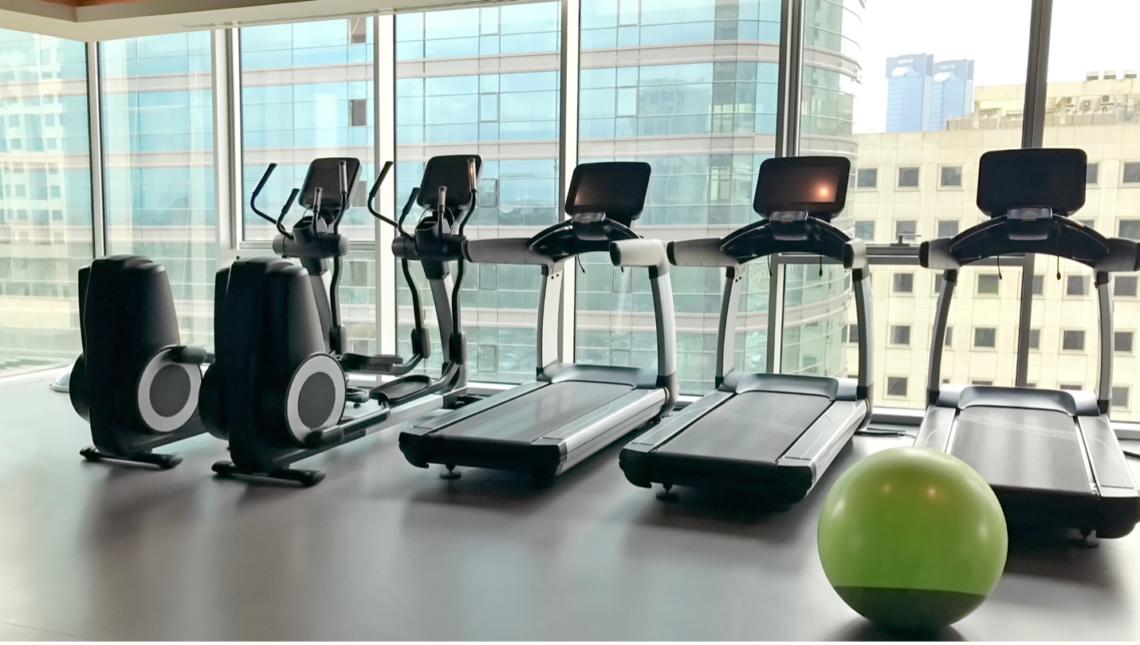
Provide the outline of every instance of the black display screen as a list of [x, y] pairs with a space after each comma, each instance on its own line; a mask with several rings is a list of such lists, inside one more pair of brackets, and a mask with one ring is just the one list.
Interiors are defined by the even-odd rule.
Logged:
[[979, 165], [977, 204], [980, 210], [992, 216], [1005, 215], [1010, 209], [1030, 207], [1047, 207], [1059, 214], [1073, 213], [1084, 205], [1085, 197], [1087, 155], [1081, 149], [1016, 149], [989, 152], [982, 155]]
[[843, 209], [850, 166], [850, 161], [842, 157], [790, 157], [766, 160], [761, 166], [754, 206], [756, 212], [766, 215], [778, 211], [804, 211], [817, 214], [835, 214]]
[[651, 170], [649, 164], [642, 162], [600, 162], [579, 165], [574, 172], [568, 194], [566, 212], [571, 215], [594, 212], [605, 213], [608, 217], [628, 224], [643, 211]]

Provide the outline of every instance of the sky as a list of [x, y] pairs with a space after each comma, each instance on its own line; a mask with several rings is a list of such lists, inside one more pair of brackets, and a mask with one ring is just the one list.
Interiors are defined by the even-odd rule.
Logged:
[[[937, 60], [974, 59], [975, 86], [1002, 84], [1021, 84], [1025, 83], [1031, 0], [866, 0], [862, 28], [852, 31], [853, 39], [861, 46], [862, 81], [855, 94], [855, 132], [882, 132], [884, 128], [886, 96], [885, 62], [888, 57], [931, 52]], [[1081, 81], [1088, 70], [1140, 70], [1140, 50], [1135, 37], [1136, 26], [1140, 24], [1140, 0], [1054, 0], [1048, 77], [1050, 81]]]

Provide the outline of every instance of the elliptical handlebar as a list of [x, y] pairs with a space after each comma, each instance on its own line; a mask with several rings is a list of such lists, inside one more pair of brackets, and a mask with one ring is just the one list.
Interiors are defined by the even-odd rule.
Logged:
[[285, 237], [289, 239], [293, 239], [293, 235], [286, 230], [282, 224], [283, 219], [291, 208], [300, 191], [297, 189], [293, 189], [278, 218], [275, 219], [264, 213], [256, 207], [256, 201], [269, 179], [277, 167], [277, 163], [270, 163], [265, 172], [252, 192], [250, 202], [250, 206], [254, 213], [274, 225], [278, 232]]
[[374, 205], [375, 198], [394, 163], [388, 160], [384, 165], [370, 191], [367, 200], [367, 207], [370, 213], [376, 218], [396, 228], [402, 235], [405, 235], [401, 227], [402, 217], [399, 223], [385, 216], [378, 212]]

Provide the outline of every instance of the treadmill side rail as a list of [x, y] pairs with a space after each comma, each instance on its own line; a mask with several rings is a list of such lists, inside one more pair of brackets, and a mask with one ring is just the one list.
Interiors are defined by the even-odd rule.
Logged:
[[555, 476], [610, 444], [613, 439], [621, 436], [643, 425], [658, 413], [667, 396], [663, 389], [651, 390], [633, 390], [579, 420], [533, 442], [534, 447], [557, 446], [562, 457], [551, 476]]
[[915, 446], [929, 448], [949, 453], [949, 444], [951, 437], [951, 432], [958, 410], [954, 407], [945, 407], [938, 405], [933, 405], [928, 407], [915, 440]]
[[1137, 489], [1116, 436], [1106, 416], [1092, 417], [1077, 417], [1079, 426], [1084, 438], [1095, 481], [1099, 490], [1103, 495], [1107, 487], [1132, 491], [1133, 496], [1137, 494]]

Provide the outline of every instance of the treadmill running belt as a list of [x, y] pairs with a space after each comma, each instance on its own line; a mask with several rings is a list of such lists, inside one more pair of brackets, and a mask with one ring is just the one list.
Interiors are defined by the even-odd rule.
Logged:
[[1027, 489], [1040, 489], [1092, 495], [1086, 468], [1086, 459], [1081, 448], [1074, 419], [1065, 413], [1055, 411], [983, 406], [970, 406], [959, 413], [951, 453], [972, 466], [993, 486]]
[[769, 463], [773, 465], [833, 401], [825, 396], [758, 391], [741, 393], [700, 419], [655, 451], [658, 455], [698, 457]]
[[435, 434], [445, 437], [457, 437], [529, 444], [584, 415], [600, 408], [631, 391], [633, 387], [623, 384], [570, 381], [565, 381], [546, 386], [443, 428]]

